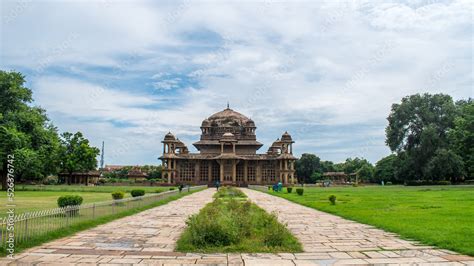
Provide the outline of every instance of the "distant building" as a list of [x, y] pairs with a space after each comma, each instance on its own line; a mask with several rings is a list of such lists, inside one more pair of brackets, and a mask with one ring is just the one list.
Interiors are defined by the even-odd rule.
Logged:
[[171, 133], [166, 134], [163, 141], [163, 153], [161, 157], [163, 169], [163, 179], [171, 184], [208, 184], [213, 185], [217, 181], [224, 185], [228, 184], [244, 186], [250, 184], [274, 184], [280, 181], [285, 184], [296, 184], [294, 163], [296, 159], [292, 154], [292, 146], [294, 142], [291, 136], [286, 132], [270, 146], [266, 154], [257, 154], [257, 150], [264, 146], [256, 138], [256, 127], [253, 120], [227, 107], [227, 109], [214, 114], [201, 123], [201, 136], [199, 141], [192, 143], [200, 153], [190, 153], [186, 145]]
[[133, 166], [125, 165], [105, 165], [105, 167], [101, 169], [103, 174], [104, 173], [109, 173], [122, 170], [125, 169], [127, 170], [126, 178], [131, 179], [137, 181], [143, 181], [147, 179], [148, 175], [147, 171], [143, 171], [142, 167], [138, 165]]
[[354, 173], [347, 174], [344, 172], [327, 172], [323, 173], [323, 175], [324, 178], [328, 179], [337, 184], [343, 184], [352, 182], [356, 181], [356, 179], [357, 175]]
[[98, 171], [90, 171], [86, 172], [73, 172], [72, 174], [66, 173], [59, 173], [58, 176], [59, 179], [64, 181], [67, 184], [82, 184], [84, 185], [95, 184], [97, 183], [100, 176], [100, 172]]

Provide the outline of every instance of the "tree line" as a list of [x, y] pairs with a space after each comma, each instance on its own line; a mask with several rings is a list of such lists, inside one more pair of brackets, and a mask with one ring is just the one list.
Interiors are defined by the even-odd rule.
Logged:
[[33, 105], [32, 91], [25, 86], [25, 77], [19, 72], [0, 70], [0, 148], [1, 168], [0, 172], [3, 191], [7, 187], [7, 159], [9, 155], [14, 157], [14, 171], [15, 181], [36, 180], [41, 180], [50, 175], [56, 175], [60, 172], [65, 172], [70, 174], [74, 172], [85, 172], [96, 168], [99, 149], [95, 147], [91, 147], [89, 142], [81, 132], [72, 133], [66, 132], [59, 134], [58, 130], [48, 118], [45, 110], [38, 106]]
[[393, 153], [383, 158], [373, 165], [364, 158], [349, 158], [343, 163], [335, 163], [328, 161], [323, 161], [317, 156], [313, 154], [304, 154], [296, 163], [296, 174], [301, 182], [312, 183], [322, 179], [323, 172], [335, 172], [355, 173], [361, 181], [374, 182], [411, 183], [416, 182], [427, 184], [443, 181], [453, 183], [474, 179], [474, 103], [471, 98], [454, 102], [451, 96], [444, 94], [416, 94], [402, 98], [401, 102], [392, 105], [390, 114], [387, 118], [388, 124], [385, 130], [386, 136], [386, 143]]

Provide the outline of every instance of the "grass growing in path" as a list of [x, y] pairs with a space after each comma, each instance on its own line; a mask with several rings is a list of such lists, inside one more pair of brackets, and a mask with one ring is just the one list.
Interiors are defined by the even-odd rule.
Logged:
[[[304, 188], [304, 193], [301, 197], [295, 193], [288, 194], [285, 190], [281, 192], [267, 192], [273, 195], [280, 196], [294, 202], [313, 208], [338, 215], [345, 218], [372, 225], [385, 230], [397, 233], [403, 237], [420, 241], [425, 244], [432, 245], [470, 255], [474, 255], [474, 186], [434, 186], [416, 187], [394, 186], [369, 186], [359, 187]], [[337, 199], [334, 206], [328, 199], [330, 195], [335, 195]]]
[[184, 252], [252, 252], [302, 252], [302, 246], [293, 235], [289, 232], [285, 226], [279, 223], [274, 215], [270, 215], [246, 199], [245, 194], [234, 188], [221, 188], [215, 196], [215, 200], [207, 205], [196, 215], [191, 216], [187, 222], [188, 227], [177, 242], [177, 250]]
[[[31, 239], [27, 242], [20, 243], [15, 245], [15, 253], [17, 254], [21, 251], [28, 248], [32, 247], [60, 238], [64, 237], [69, 236], [80, 231], [86, 230], [111, 221], [141, 212], [145, 210], [160, 206], [170, 202], [178, 199], [182, 197], [203, 190], [201, 189], [189, 192], [184, 191], [176, 195], [173, 195], [163, 199], [157, 201], [151, 204], [133, 209], [128, 210], [120, 212], [116, 214], [101, 217], [96, 219], [83, 222], [73, 225], [67, 228], [63, 228], [36, 238]], [[0, 256], [6, 256], [7, 253], [4, 247], [0, 247]]]

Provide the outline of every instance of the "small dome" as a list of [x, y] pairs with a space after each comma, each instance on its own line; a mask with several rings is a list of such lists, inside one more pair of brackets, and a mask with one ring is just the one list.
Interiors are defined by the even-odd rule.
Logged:
[[185, 148], [186, 146], [183, 142], [179, 140], [179, 137], [176, 141], [176, 148]]
[[174, 135], [170, 132], [168, 132], [165, 136], [164, 140], [167, 141], [175, 141], [176, 139]]
[[253, 120], [251, 119], [249, 119], [245, 124], [245, 126], [250, 127], [255, 127], [255, 124]]
[[202, 123], [201, 127], [210, 127], [211, 126], [211, 122], [207, 119], [206, 119], [202, 121]]
[[284, 141], [292, 141], [292, 139], [291, 135], [287, 132], [285, 132], [282, 136], [281, 140]]
[[274, 148], [281, 148], [281, 143], [280, 139], [278, 139], [274, 142], [273, 143], [271, 147]]

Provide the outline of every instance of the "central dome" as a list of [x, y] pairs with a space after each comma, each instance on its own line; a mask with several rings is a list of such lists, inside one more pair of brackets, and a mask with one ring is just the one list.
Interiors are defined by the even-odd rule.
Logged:
[[250, 119], [244, 115], [229, 108], [227, 108], [224, 110], [216, 113], [212, 115], [207, 119], [205, 121], [211, 124], [211, 126], [216, 126], [220, 127], [222, 126], [226, 127], [245, 126], [247, 122], [251, 121], [251, 119]]

